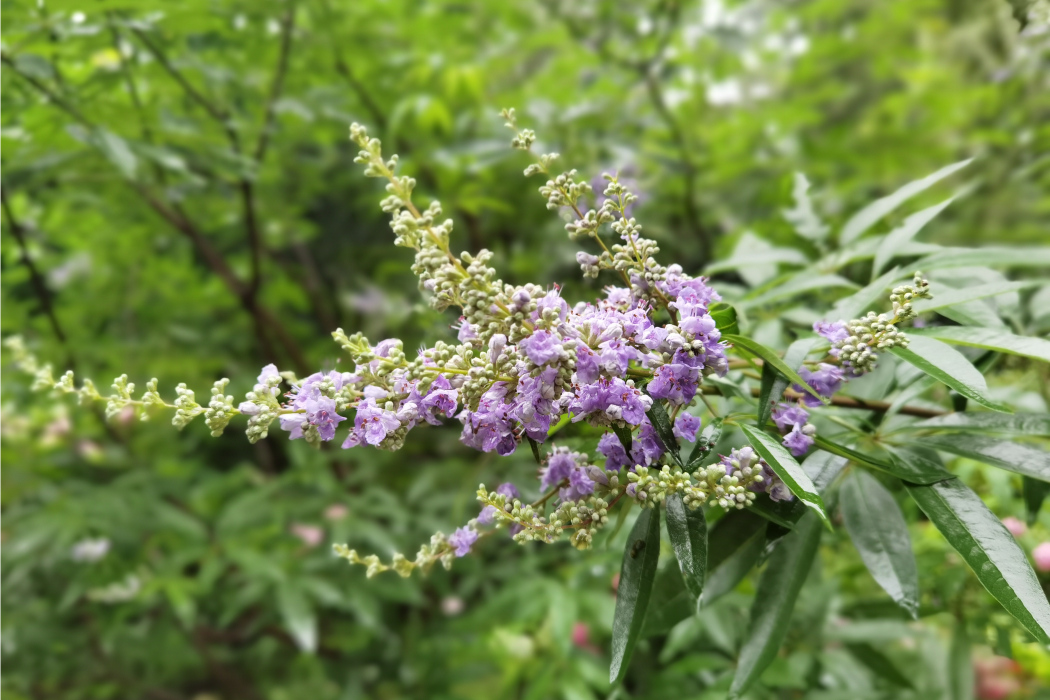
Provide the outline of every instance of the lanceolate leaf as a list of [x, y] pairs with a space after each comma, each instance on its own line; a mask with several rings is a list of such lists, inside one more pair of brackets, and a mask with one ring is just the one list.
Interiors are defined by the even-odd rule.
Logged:
[[[758, 427], [764, 427], [770, 417], [773, 408], [780, 399], [788, 385], [788, 381], [776, 372], [770, 364], [763, 364], [761, 387], [758, 408]], [[821, 338], [812, 337], [796, 340], [790, 345], [785, 353], [784, 362], [789, 368], [797, 370], [802, 364], [811, 349], [819, 343]]]
[[[735, 523], [731, 530], [718, 529], [734, 513], [731, 513], [717, 523], [710, 538], [709, 571], [700, 603], [705, 606], [710, 604], [736, 587], [757, 563], [763, 552], [766, 544], [766, 521], [745, 510], [735, 512], [744, 513], [752, 517], [745, 523]], [[716, 549], [716, 545], [723, 539], [729, 540], [730, 546]]]
[[1021, 434], [1037, 436], [1050, 436], [1050, 414], [1025, 413], [1013, 414], [1006, 414], [986, 412], [951, 413], [898, 428], [897, 431], [906, 431], [917, 430], [945, 433], [965, 433], [980, 432], [1010, 434]]
[[910, 495], [967, 563], [987, 590], [1031, 633], [1042, 643], [1050, 643], [1050, 605], [1026, 556], [1010, 533], [996, 516], [990, 511], [977, 494], [956, 479], [925, 486], [906, 484]]
[[879, 247], [873, 263], [872, 276], [877, 275], [899, 252], [902, 246], [909, 241], [930, 221], [948, 206], [956, 197], [952, 197], [944, 201], [915, 213], [906, 218], [903, 224], [886, 235]]
[[1034, 524], [1038, 516], [1039, 512], [1046, 497], [1050, 492], [1050, 483], [1025, 476], [1023, 479], [1023, 495], [1026, 508], [1027, 520], [1030, 524]]
[[869, 454], [817, 435], [815, 439], [815, 445], [822, 450], [851, 460], [859, 464], [863, 464], [908, 481], [915, 483], [933, 483], [954, 477], [941, 466], [924, 460], [909, 459], [887, 451], [883, 453], [884, 458]]
[[910, 182], [891, 194], [875, 201], [865, 207], [852, 216], [843, 228], [839, 237], [840, 244], [846, 244], [856, 239], [880, 219], [895, 209], [906, 200], [920, 193], [942, 179], [948, 176], [970, 163], [972, 159], [968, 159], [963, 161], [947, 166], [921, 179]]
[[982, 247], [980, 248], [947, 248], [931, 254], [915, 263], [915, 268], [924, 271], [949, 268], [983, 266], [1006, 267], [1029, 267], [1042, 268], [1050, 265], [1050, 247]]
[[910, 337], [910, 344], [908, 348], [896, 347], [890, 351], [970, 399], [993, 410], [1009, 413], [1010, 409], [994, 401], [987, 396], [987, 386], [983, 376], [965, 357], [945, 343], [923, 336]]
[[702, 508], [690, 509], [684, 503], [681, 495], [676, 493], [668, 497], [665, 501], [668, 534], [687, 588], [698, 599], [702, 592], [706, 575], [708, 542], [706, 520]]
[[651, 408], [647, 411], [647, 415], [661, 441], [674, 460], [679, 466], [683, 466], [680, 454], [678, 442], [673, 432], [673, 427], [663, 404], [659, 401], [654, 399]]
[[614, 424], [611, 428], [619, 440], [625, 451], [626, 455], [630, 456], [631, 454], [633, 444], [631, 427], [627, 426], [620, 426]]
[[687, 471], [694, 471], [701, 466], [704, 466], [704, 462], [713, 452], [722, 434], [723, 428], [723, 419], [716, 417], [703, 429], [689, 455], [687, 462]]
[[1001, 330], [969, 326], [940, 326], [909, 330], [909, 335], [914, 334], [938, 339], [956, 345], [963, 345], [1023, 356], [1050, 363], [1050, 341], [1044, 339], [1017, 335]]
[[716, 324], [717, 329], [724, 334], [735, 334], [739, 332], [739, 328], [737, 318], [737, 313], [734, 307], [724, 302], [716, 302], [709, 307], [709, 313]]
[[921, 299], [914, 302], [913, 307], [917, 313], [923, 313], [959, 304], [1017, 291], [1032, 286], [1033, 282], [998, 282], [957, 289], [949, 289], [942, 286], [936, 290], [932, 299]]
[[813, 509], [824, 522], [828, 522], [823, 502], [810, 478], [786, 448], [778, 440], [759, 430], [747, 425], [740, 425], [752, 446], [787, 486], [791, 492], [807, 506]]
[[618, 683], [625, 674], [635, 645], [639, 637], [650, 598], [657, 569], [660, 545], [659, 508], [644, 508], [638, 517], [633, 527], [625, 547], [614, 615], [612, 635], [612, 657], [610, 671], [610, 683]]
[[737, 335], [723, 335], [723, 339], [762, 359], [764, 363], [770, 364], [784, 377], [790, 381], [801, 386], [808, 392], [825, 403], [828, 401], [806, 383], [795, 370], [790, 367], [771, 349], [751, 339]]
[[1044, 481], [1050, 481], [1050, 453], [1030, 445], [1013, 441], [1002, 441], [983, 435], [950, 434], [950, 435], [936, 434], [923, 437], [922, 444], [928, 447], [966, 457]]
[[949, 653], [949, 684], [952, 700], [974, 700], [975, 682], [975, 674], [970, 640], [966, 629], [964, 620], [960, 619], [956, 621]]
[[887, 291], [900, 276], [899, 267], [895, 267], [854, 294], [838, 301], [824, 317], [828, 321], [847, 320], [857, 318], [865, 312], [874, 304], [885, 298]]
[[752, 609], [748, 637], [741, 650], [737, 668], [728, 697], [736, 698], [753, 684], [776, 656], [787, 631], [798, 594], [813, 564], [821, 536], [821, 523], [816, 514], [809, 513], [800, 520], [795, 530], [786, 536], [775, 549], [760, 580]]
[[894, 497], [878, 480], [861, 470], [854, 470], [845, 478], [839, 491], [840, 506], [846, 528], [868, 570], [883, 589], [914, 618], [917, 614], [919, 602], [918, 573], [906, 522]]

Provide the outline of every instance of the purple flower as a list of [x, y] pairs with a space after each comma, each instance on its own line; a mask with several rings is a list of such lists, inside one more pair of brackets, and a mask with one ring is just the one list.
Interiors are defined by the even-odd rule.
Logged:
[[[624, 467], [635, 467], [636, 461], [632, 458], [628, 457], [624, 448], [618, 437], [612, 433], [604, 433], [600, 439], [596, 448], [598, 452], [606, 457], [605, 469], [608, 471], [618, 470]], [[632, 454], [639, 452], [639, 448], [632, 444]]]
[[569, 472], [569, 487], [559, 490], [559, 497], [562, 501], [579, 500], [593, 493], [595, 486], [595, 482], [588, 476], [587, 469], [582, 467], [576, 466]]
[[546, 491], [562, 481], [570, 478], [571, 473], [576, 467], [576, 462], [572, 454], [563, 448], [559, 448], [549, 456], [548, 466], [541, 471], [541, 490]]
[[507, 387], [504, 382], [496, 382], [482, 397], [477, 411], [463, 410], [457, 417], [464, 425], [460, 440], [466, 445], [485, 452], [495, 451], [503, 457], [516, 451], [517, 443], [513, 428], [513, 419], [509, 412], [511, 406], [504, 403], [507, 391]]
[[477, 340], [478, 336], [475, 327], [466, 321], [465, 317], [460, 317], [458, 328], [454, 326], [458, 331], [457, 338], [460, 343], [466, 343], [473, 340]]
[[836, 322], [820, 321], [814, 323], [813, 328], [815, 332], [829, 341], [833, 346], [843, 342], [850, 336], [846, 322], [841, 320]]
[[537, 330], [530, 336], [520, 341], [518, 346], [535, 365], [540, 366], [559, 357], [563, 351], [561, 345], [560, 338], [545, 330]]
[[544, 296], [537, 300], [537, 306], [536, 310], [532, 315], [533, 320], [541, 318], [545, 310], [550, 309], [554, 309], [557, 313], [559, 321], [564, 321], [569, 310], [568, 304], [561, 298], [558, 290], [556, 289], [550, 291]]
[[600, 378], [597, 382], [581, 387], [569, 406], [569, 410], [575, 414], [574, 422], [596, 413], [603, 414], [595, 417], [600, 424], [608, 424], [609, 420], [624, 421], [633, 425], [638, 425], [644, 420], [646, 411], [651, 407], [651, 399], [635, 388], [628, 386], [622, 379], [616, 378], [608, 379]]
[[467, 527], [459, 527], [453, 534], [448, 537], [448, 543], [454, 550], [456, 557], [462, 557], [469, 553], [472, 546], [479, 538], [479, 533]]
[[683, 412], [676, 419], [673, 430], [675, 437], [691, 442], [695, 442], [697, 434], [701, 426], [701, 419], [688, 413]]
[[[825, 363], [820, 363], [816, 372], [803, 367], [799, 370], [799, 376], [822, 396], [829, 397], [838, 391], [843, 380], [843, 370], [839, 367]], [[810, 394], [806, 393], [803, 398], [804, 402], [811, 407], [820, 406], [821, 402]], [[802, 387], [795, 385], [795, 390], [802, 392]]]
[[585, 345], [581, 345], [576, 348], [576, 364], [577, 382], [584, 384], [591, 384], [598, 380], [599, 376], [599, 370], [598, 357], [590, 348]]
[[648, 386], [649, 394], [654, 398], [668, 400], [671, 404], [681, 405], [689, 403], [694, 397], [699, 381], [699, 369], [685, 364], [673, 363], [660, 366], [654, 373], [653, 379]]
[[594, 267], [598, 265], [599, 261], [599, 257], [595, 255], [587, 253], [583, 251], [576, 252], [576, 260], [578, 264], [584, 267]]
[[306, 415], [309, 423], [315, 426], [322, 440], [329, 441], [334, 438], [336, 428], [340, 422], [347, 419], [336, 412], [336, 402], [332, 399], [322, 396], [312, 401], [308, 407]]
[[379, 407], [373, 399], [367, 399], [358, 404], [355, 419], [355, 427], [343, 445], [343, 449], [359, 445], [363, 442], [375, 446], [380, 444], [388, 435], [401, 427], [401, 423], [394, 412]]
[[809, 435], [803, 432], [802, 427], [797, 424], [795, 424], [791, 431], [784, 437], [782, 444], [789, 449], [795, 457], [802, 457], [814, 443], [814, 439]]
[[451, 388], [449, 381], [444, 375], [439, 375], [431, 384], [426, 395], [422, 400], [421, 406], [425, 420], [432, 425], [439, 425], [440, 421], [437, 416], [441, 414], [448, 418], [452, 418], [456, 411], [458, 403], [458, 391]]
[[801, 427], [808, 423], [809, 417], [809, 413], [804, 409], [796, 405], [792, 405], [784, 403], [779, 403], [772, 413], [772, 417], [779, 431], [784, 432], [791, 430], [792, 427]]
[[658, 436], [655, 429], [647, 417], [642, 424], [638, 437], [632, 450], [632, 454], [636, 453], [640, 448], [641, 452], [641, 459], [638, 463], [648, 466], [659, 460], [666, 451], [665, 446]]

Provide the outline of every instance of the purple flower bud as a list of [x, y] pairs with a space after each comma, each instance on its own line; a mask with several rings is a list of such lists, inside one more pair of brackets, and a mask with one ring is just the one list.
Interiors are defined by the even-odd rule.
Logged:
[[691, 442], [695, 442], [697, 434], [701, 426], [701, 419], [688, 413], [683, 412], [676, 419], [673, 430], [675, 437]]
[[479, 538], [479, 533], [467, 527], [459, 527], [448, 539], [449, 545], [453, 547], [456, 557], [462, 557], [469, 553], [472, 546]]
[[560, 338], [545, 330], [537, 330], [530, 336], [520, 341], [518, 346], [535, 365], [540, 366], [559, 357], [562, 351]]
[[814, 439], [809, 435], [803, 432], [801, 427], [797, 423], [793, 428], [784, 438], [782, 444], [789, 449], [795, 457], [802, 457], [814, 443]]

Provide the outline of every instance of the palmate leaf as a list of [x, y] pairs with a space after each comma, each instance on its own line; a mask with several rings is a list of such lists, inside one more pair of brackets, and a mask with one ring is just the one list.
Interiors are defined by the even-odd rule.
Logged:
[[1008, 413], [1012, 412], [1009, 408], [987, 397], [987, 385], [983, 376], [965, 357], [948, 345], [937, 340], [922, 336], [911, 337], [908, 348], [898, 347], [891, 348], [891, 352], [970, 399], [993, 410]]
[[918, 573], [906, 522], [894, 497], [878, 480], [861, 470], [853, 470], [844, 480], [839, 492], [840, 508], [846, 528], [863, 561], [875, 580], [895, 601], [913, 617], [917, 617], [919, 601]]
[[789, 381], [802, 386], [804, 390], [823, 402], [827, 404], [827, 400], [811, 387], [799, 376], [797, 372], [786, 364], [775, 351], [751, 339], [738, 335], [723, 335], [723, 340], [730, 342], [734, 346], [741, 348], [762, 359], [764, 363], [772, 365], [774, 369]]
[[747, 425], [740, 425], [742, 430], [756, 452], [760, 455], [794, 495], [808, 507], [814, 510], [820, 519], [830, 526], [823, 501], [811, 479], [790, 453], [778, 440], [759, 430]]
[[1050, 643], [1050, 605], [1024, 552], [1000, 520], [991, 512], [978, 495], [956, 478], [930, 485], [905, 484], [909, 493], [923, 511], [967, 563], [987, 590], [1041, 643]]
[[816, 513], [807, 513], [798, 523], [794, 531], [783, 538], [773, 553], [759, 583], [751, 613], [748, 635], [740, 652], [737, 669], [728, 696], [735, 699], [757, 680], [776, 656], [786, 634], [796, 599], [815, 559], [822, 531], [821, 522]]
[[690, 509], [684, 503], [681, 495], [676, 493], [666, 498], [665, 503], [668, 534], [686, 586], [695, 599], [701, 596], [706, 575], [708, 540], [706, 520], [702, 508]]
[[633, 526], [624, 551], [613, 621], [610, 674], [610, 682], [615, 684], [621, 681], [627, 670], [631, 655], [640, 635], [651, 596], [659, 558], [660, 540], [659, 508], [644, 508]]
[[1013, 441], [1003, 441], [983, 435], [955, 433], [930, 435], [922, 437], [922, 445], [968, 458], [1044, 481], [1050, 481], [1050, 453], [1030, 445]]
[[916, 335], [934, 338], [952, 344], [974, 347], [1027, 357], [1050, 363], [1050, 341], [1039, 338], [1015, 335], [1002, 330], [968, 326], [939, 326], [908, 330], [910, 336]]

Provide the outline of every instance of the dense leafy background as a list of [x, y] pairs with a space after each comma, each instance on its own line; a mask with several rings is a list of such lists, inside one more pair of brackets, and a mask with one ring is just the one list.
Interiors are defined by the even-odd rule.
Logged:
[[[572, 244], [522, 174], [497, 111], [511, 104], [568, 166], [590, 174], [620, 168], [646, 195], [637, 215], [669, 259], [693, 271], [770, 246], [806, 246], [785, 219], [796, 171], [807, 174], [816, 208], [836, 230], [861, 206], [951, 162], [976, 161], [876, 226], [885, 233], [922, 207], [960, 195], [919, 237], [938, 244], [1019, 245], [1041, 242], [1050, 228], [1050, 99], [1046, 8], [1037, 4], [1024, 31], [1025, 3], [931, 0], [883, 2], [487, 2], [357, 1], [129, 3], [12, 0], [3, 4], [3, 334], [22, 333], [41, 357], [105, 383], [123, 371], [139, 384], [156, 375], [167, 393], [182, 380], [203, 396], [214, 379], [227, 375], [240, 395], [267, 360], [300, 371], [340, 361], [328, 333], [337, 326], [416, 342], [448, 336], [452, 320], [421, 303], [405, 251], [393, 248], [374, 182], [362, 178], [346, 133], [351, 120], [366, 122], [456, 221], [455, 248], [489, 247], [508, 282], [565, 283], [568, 295], [594, 295], [598, 285], [580, 281]], [[236, 429], [215, 440], [198, 424], [177, 435], [165, 422], [104, 424], [93, 412], [32, 395], [5, 355], [3, 398], [3, 690], [12, 697], [173, 698], [605, 698], [618, 542], [579, 556], [563, 546], [518, 548], [486, 541], [477, 554], [423, 580], [372, 579], [329, 556], [332, 540], [379, 553], [412, 551], [436, 529], [449, 530], [475, 514], [472, 486], [513, 478], [530, 484], [531, 456], [481, 457], [459, 446], [454, 429], [417, 433], [402, 452], [314, 450], [277, 438], [251, 448]], [[1002, 672], [1025, 698], [1050, 682], [1050, 659], [988, 595], [931, 525], [913, 525], [922, 589], [919, 623], [908, 622], [871, 578], [841, 531], [825, 535], [814, 571], [804, 585], [783, 653], [765, 674], [753, 697], [972, 697], [972, 666], [990, 667], [993, 653], [1017, 660]], [[751, 578], [693, 619], [653, 611], [621, 692], [634, 697], [724, 697], [758, 583]], [[1026, 517], [1019, 478], [959, 457], [951, 465], [1000, 516]], [[1000, 366], [992, 388], [1045, 413], [1050, 381], [1045, 368], [1018, 360]], [[751, 330], [772, 346], [787, 344], [785, 319], [807, 317], [800, 307], [759, 303], [749, 310]], [[1050, 330], [1047, 287], [1017, 297], [1017, 320], [1034, 336]], [[778, 273], [776, 265], [725, 269], [714, 277], [727, 290], [760, 284]], [[133, 574], [143, 586], [131, 601], [105, 604], [87, 596]], [[110, 538], [110, 553], [94, 565], [72, 561], [71, 547], [88, 536]], [[1050, 535], [1046, 512], [1020, 540], [1027, 550]], [[658, 574], [657, 591], [680, 589], [673, 561]], [[297, 524], [324, 528], [316, 547], [294, 534]], [[854, 282], [867, 283], [870, 264], [843, 269]], [[332, 505], [347, 508], [343, 519], [325, 517]]]

